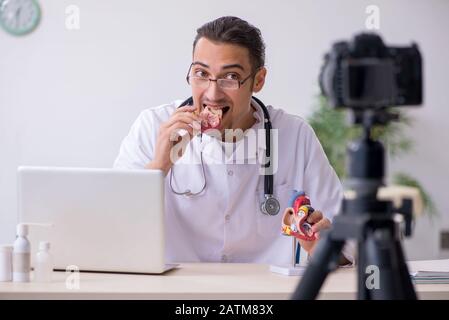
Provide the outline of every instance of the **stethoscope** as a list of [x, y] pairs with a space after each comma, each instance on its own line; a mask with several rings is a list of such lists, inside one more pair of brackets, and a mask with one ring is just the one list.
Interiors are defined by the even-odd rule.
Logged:
[[[279, 201], [273, 196], [273, 174], [267, 172], [264, 176], [264, 200], [261, 204], [260, 209], [263, 214], [274, 216], [278, 214], [280, 209]], [[264, 126], [266, 142], [265, 159], [270, 161], [264, 161], [262, 167], [269, 168], [271, 164], [271, 132], [272, 126], [267, 108], [258, 98], [252, 97], [260, 106], [264, 115]], [[170, 174], [170, 187], [173, 193], [177, 195], [192, 196], [196, 196], [205, 190], [207, 184], [203, 160], [203, 155], [201, 150], [200, 154], [202, 173], [204, 183], [200, 191], [193, 194], [189, 188], [183, 192], [175, 191], [172, 185], [172, 178], [174, 174], [174, 166], [172, 166]], [[193, 105], [193, 99], [191, 96], [178, 107], [189, 105]]]

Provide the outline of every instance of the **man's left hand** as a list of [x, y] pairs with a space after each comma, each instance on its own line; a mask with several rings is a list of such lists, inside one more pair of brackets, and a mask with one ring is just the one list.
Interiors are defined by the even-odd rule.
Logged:
[[300, 244], [311, 256], [320, 238], [319, 235], [320, 231], [330, 229], [331, 225], [331, 221], [327, 218], [323, 216], [322, 212], [318, 210], [313, 211], [308, 217], [306, 221], [311, 225], [312, 229], [316, 236], [316, 240], [310, 241], [303, 240], [299, 239]]
[[[316, 210], [310, 214], [306, 221], [311, 225], [312, 229], [316, 236], [316, 240], [310, 241], [303, 240], [299, 239], [299, 243], [310, 256], [312, 256], [317, 244], [320, 239], [320, 231], [330, 229], [332, 225], [331, 221], [328, 218], [324, 217], [322, 211]], [[339, 262], [340, 266], [351, 264], [351, 263], [342, 253]]]

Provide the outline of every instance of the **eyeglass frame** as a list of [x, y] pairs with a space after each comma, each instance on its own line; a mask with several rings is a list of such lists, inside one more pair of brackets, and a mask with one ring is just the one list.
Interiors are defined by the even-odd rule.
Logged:
[[[255, 72], [251, 73], [249, 76], [242, 80], [230, 79], [225, 79], [219, 78], [215, 79], [207, 78], [208, 82], [209, 80], [208, 87], [210, 86], [210, 82], [216, 82], [219, 87], [223, 90], [237, 90], [249, 79], [257, 74], [257, 72], [263, 67], [258, 67]], [[218, 81], [221, 80], [226, 80], [237, 81], [238, 85], [238, 88], [232, 89], [227, 88], [222, 88], [222, 87], [218, 85]], [[195, 63], [191, 63], [186, 76], [186, 80], [189, 85], [191, 85], [189, 80], [191, 77], [195, 77], [195, 76], [190, 76], [190, 72], [192, 67], [194, 64]], [[202, 78], [200, 77], [196, 77], [197, 78]]]

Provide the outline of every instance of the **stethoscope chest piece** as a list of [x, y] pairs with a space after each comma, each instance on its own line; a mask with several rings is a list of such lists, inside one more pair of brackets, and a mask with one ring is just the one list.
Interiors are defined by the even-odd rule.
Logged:
[[265, 195], [265, 200], [262, 202], [261, 207], [261, 212], [267, 215], [273, 216], [278, 214], [280, 209], [280, 205], [278, 200], [272, 195]]

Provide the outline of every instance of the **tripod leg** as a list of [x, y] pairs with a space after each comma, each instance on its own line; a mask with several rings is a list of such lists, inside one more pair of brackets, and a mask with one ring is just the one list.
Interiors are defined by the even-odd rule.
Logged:
[[401, 242], [398, 240], [394, 241], [394, 245], [396, 249], [398, 261], [398, 274], [400, 275], [401, 281], [402, 286], [404, 294], [404, 299], [413, 300], [417, 299], [416, 291], [411, 280], [410, 274], [402, 247]]
[[[377, 268], [378, 286], [370, 286], [366, 282], [364, 288], [365, 298], [370, 299], [395, 300], [398, 299], [417, 299], [404, 257], [400, 242], [394, 236], [394, 226], [390, 225], [381, 229], [377, 229], [367, 235], [365, 242], [365, 255], [364, 267]], [[359, 274], [361, 278], [369, 281], [367, 273]]]
[[340, 241], [332, 240], [331, 231], [323, 235], [317, 246], [314, 254], [309, 262], [305, 272], [302, 277], [299, 284], [296, 289], [291, 298], [294, 300], [311, 300], [316, 298], [323, 283], [329, 272], [337, 268], [339, 257], [345, 241]]
[[367, 279], [366, 268], [367, 264], [366, 263], [366, 251], [365, 244], [367, 244], [363, 241], [359, 241], [358, 244], [358, 260], [357, 271], [358, 275], [357, 279], [358, 283], [357, 300], [367, 300], [370, 298], [368, 289], [366, 283]]

